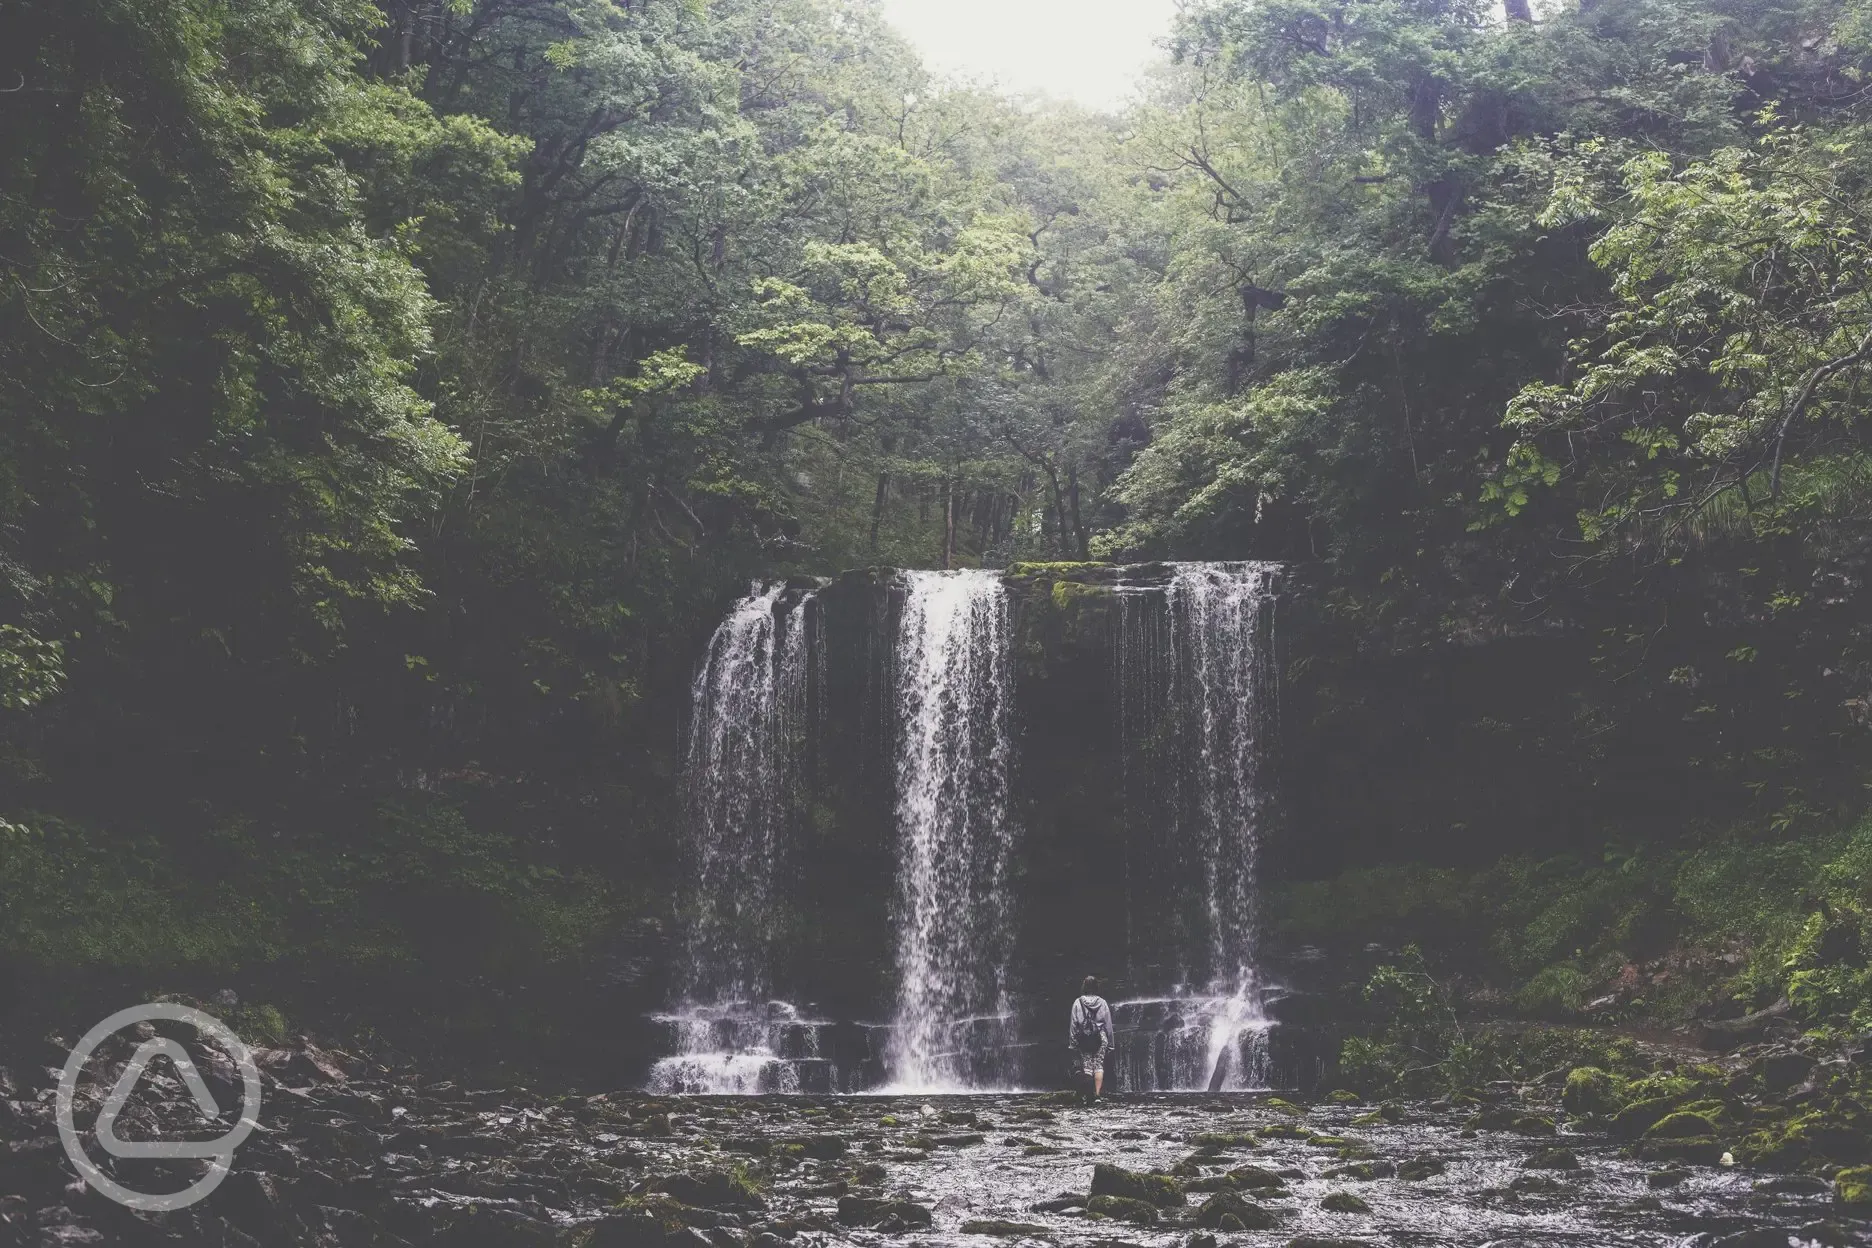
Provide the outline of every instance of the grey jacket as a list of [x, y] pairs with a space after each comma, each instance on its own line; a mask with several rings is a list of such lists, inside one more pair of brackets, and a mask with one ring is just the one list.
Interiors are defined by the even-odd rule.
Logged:
[[1069, 1020], [1068, 1045], [1076, 1048], [1075, 1034], [1081, 1029], [1082, 1021], [1089, 1017], [1102, 1031], [1105, 1037], [1104, 1047], [1108, 1049], [1115, 1048], [1115, 1034], [1110, 1006], [1102, 997], [1093, 995], [1077, 997], [1072, 1007]]

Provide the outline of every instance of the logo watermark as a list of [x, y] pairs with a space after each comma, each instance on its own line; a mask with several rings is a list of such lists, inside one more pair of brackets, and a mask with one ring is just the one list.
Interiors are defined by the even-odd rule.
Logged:
[[[152, 1003], [121, 1010], [96, 1025], [79, 1041], [64, 1066], [56, 1092], [56, 1120], [65, 1151], [85, 1181], [100, 1193], [135, 1211], [164, 1212], [185, 1208], [209, 1196], [230, 1173], [234, 1151], [256, 1127], [262, 1092], [258, 1068], [248, 1047], [223, 1023], [203, 1011], [172, 1003]], [[140, 1044], [98, 1113], [93, 1129], [99, 1148], [113, 1157], [210, 1160], [208, 1171], [192, 1185], [178, 1192], [151, 1195], [126, 1188], [104, 1173], [85, 1152], [73, 1118], [77, 1077], [98, 1046], [113, 1034], [140, 1023], [161, 1020], [188, 1023], [205, 1039], [218, 1043], [233, 1059], [243, 1078], [241, 1114], [238, 1123], [220, 1139], [205, 1141], [123, 1141], [114, 1132], [115, 1121], [152, 1059], [159, 1054], [169, 1057], [205, 1119], [215, 1119], [221, 1111], [184, 1047], [176, 1041], [159, 1035]]]

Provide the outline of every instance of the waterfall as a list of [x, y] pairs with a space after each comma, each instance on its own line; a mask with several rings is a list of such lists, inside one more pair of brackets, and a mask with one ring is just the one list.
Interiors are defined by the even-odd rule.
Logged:
[[1178, 806], [1178, 830], [1186, 859], [1200, 864], [1206, 934], [1203, 964], [1205, 993], [1191, 999], [1185, 1034], [1202, 1036], [1205, 1077], [1192, 1083], [1211, 1088], [1253, 1086], [1262, 1082], [1267, 1027], [1256, 956], [1259, 920], [1258, 865], [1268, 809], [1262, 767], [1278, 718], [1274, 701], [1273, 592], [1280, 565], [1247, 562], [1177, 564], [1167, 594], [1170, 624], [1172, 699], [1182, 718], [1180, 751], [1183, 794]]
[[1184, 717], [1183, 770], [1186, 797], [1181, 822], [1188, 848], [1201, 864], [1207, 928], [1206, 973], [1211, 989], [1235, 998], [1254, 994], [1258, 903], [1257, 872], [1266, 796], [1261, 772], [1270, 734], [1278, 721], [1273, 713], [1272, 630], [1273, 588], [1279, 565], [1263, 563], [1197, 563], [1177, 565], [1167, 593], [1171, 621], [1173, 699]]
[[981, 1061], [988, 1039], [1006, 1013], [1005, 974], [1007, 950], [1006, 877], [1013, 828], [1010, 807], [1012, 700], [1009, 605], [999, 574], [983, 571], [906, 573], [895, 660], [897, 716], [896, 820], [899, 846], [897, 929], [898, 1002], [889, 1065], [894, 1083], [917, 1088], [977, 1086], [996, 1075]]
[[691, 1002], [759, 999], [772, 991], [770, 956], [775, 927], [775, 888], [796, 803], [808, 701], [807, 615], [815, 595], [808, 591], [782, 611], [785, 582], [753, 587], [716, 630], [692, 688], [693, 719], [684, 779], [696, 885], [685, 990]]

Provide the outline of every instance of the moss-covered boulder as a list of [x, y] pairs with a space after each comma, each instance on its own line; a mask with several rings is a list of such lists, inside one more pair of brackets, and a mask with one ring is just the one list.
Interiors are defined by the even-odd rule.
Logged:
[[1857, 1211], [1872, 1211], [1872, 1166], [1861, 1166], [1844, 1169], [1835, 1175], [1833, 1188], [1836, 1201], [1842, 1205]]
[[1568, 1073], [1562, 1095], [1562, 1104], [1568, 1113], [1576, 1115], [1609, 1116], [1616, 1113], [1620, 1106], [1620, 1089], [1618, 1079], [1602, 1069], [1587, 1066], [1575, 1068]]
[[1139, 1225], [1155, 1225], [1159, 1219], [1157, 1207], [1148, 1201], [1124, 1196], [1103, 1194], [1092, 1196], [1084, 1205], [1088, 1212], [1106, 1217]]
[[[1196, 1215], [1197, 1224], [1206, 1229], [1264, 1230], [1273, 1227], [1277, 1220], [1274, 1213], [1235, 1192], [1217, 1192], [1202, 1204]], [[1238, 1223], [1240, 1227], [1225, 1227], [1223, 1222], [1231, 1217]]]
[[1319, 1201], [1321, 1208], [1331, 1212], [1355, 1214], [1370, 1213], [1371, 1206], [1355, 1194], [1348, 1191], [1338, 1190], [1329, 1193]]
[[1695, 1165], [1718, 1166], [1726, 1150], [1718, 1140], [1708, 1136], [1678, 1137], [1647, 1138], [1630, 1147], [1630, 1155], [1640, 1160], [1651, 1161], [1679, 1161]]
[[1242, 1190], [1267, 1191], [1279, 1191], [1284, 1187], [1285, 1181], [1278, 1173], [1258, 1166], [1246, 1165], [1229, 1170], [1225, 1176], [1233, 1187]]
[[1616, 1112], [1611, 1123], [1612, 1132], [1621, 1138], [1635, 1139], [1645, 1134], [1651, 1127], [1671, 1113], [1680, 1101], [1678, 1097], [1655, 1097], [1633, 1101]]
[[1650, 1126], [1644, 1133], [1645, 1139], [1675, 1139], [1695, 1137], [1713, 1137], [1717, 1132], [1717, 1125], [1709, 1114], [1685, 1110], [1669, 1113]]
[[1099, 1162], [1094, 1168], [1090, 1191], [1093, 1196], [1109, 1196], [1139, 1200], [1160, 1207], [1179, 1207], [1185, 1204], [1185, 1193], [1179, 1182], [1172, 1176], [1133, 1172], [1114, 1165]]
[[1447, 1170], [1447, 1164], [1443, 1159], [1434, 1157], [1423, 1157], [1404, 1161], [1397, 1166], [1397, 1178], [1408, 1181], [1419, 1181], [1442, 1174]]
[[657, 1181], [652, 1187], [684, 1205], [717, 1210], [733, 1210], [766, 1209], [766, 1201], [752, 1186], [736, 1176], [723, 1172], [673, 1173]]

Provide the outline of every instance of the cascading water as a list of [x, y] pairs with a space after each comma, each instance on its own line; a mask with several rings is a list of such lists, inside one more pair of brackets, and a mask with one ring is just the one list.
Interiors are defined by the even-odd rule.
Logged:
[[895, 663], [897, 714], [896, 820], [899, 840], [898, 1001], [888, 1065], [893, 1082], [902, 1087], [932, 1089], [981, 1086], [999, 1077], [989, 1054], [1006, 1017], [1005, 976], [1007, 949], [1006, 877], [1011, 844], [1012, 696], [1009, 604], [999, 574], [983, 571], [906, 573]]
[[[676, 1054], [655, 1064], [650, 1087], [665, 1091], [747, 1092], [800, 1090], [802, 1064], [818, 1061], [818, 1024], [785, 1002], [771, 1001], [778, 887], [799, 802], [809, 734], [810, 680], [809, 616], [816, 597], [813, 591], [791, 591], [781, 582], [752, 588], [716, 630], [692, 687], [693, 718], [684, 779], [695, 885], [683, 986], [685, 1005], [657, 1020], [669, 1030]], [[808, 1082], [828, 1082], [835, 1076], [818, 1071]]]
[[1127, 1090], [1251, 1088], [1265, 1083], [1268, 1027], [1256, 957], [1259, 849], [1268, 814], [1263, 766], [1277, 722], [1273, 665], [1273, 605], [1279, 564], [1243, 562], [1173, 564], [1159, 615], [1148, 597], [1121, 599], [1118, 646], [1121, 734], [1167, 715], [1172, 734], [1171, 765], [1136, 787], [1126, 773], [1127, 799], [1140, 790], [1155, 819], [1169, 826], [1172, 846], [1151, 845], [1145, 863], [1168, 859], [1179, 876], [1200, 879], [1200, 910], [1180, 917], [1189, 935], [1182, 974], [1190, 982], [1169, 996], [1120, 1002], [1114, 1008], [1122, 1037], [1117, 1076]]

